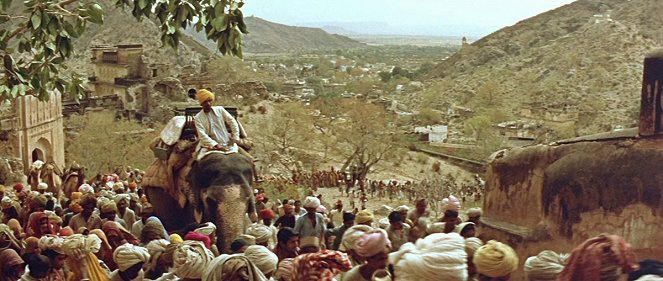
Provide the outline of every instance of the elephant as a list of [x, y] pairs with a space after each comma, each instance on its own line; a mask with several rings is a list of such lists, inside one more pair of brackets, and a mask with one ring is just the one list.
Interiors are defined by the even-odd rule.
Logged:
[[[235, 238], [243, 233], [247, 214], [252, 222], [257, 220], [253, 191], [251, 184], [253, 177], [252, 163], [248, 158], [238, 153], [227, 154], [213, 153], [197, 161], [190, 161], [190, 165], [185, 166], [177, 172], [178, 176], [178, 186], [186, 185], [188, 192], [187, 200], [184, 204], [172, 195], [169, 191], [148, 176], [143, 179], [153, 183], [142, 186], [153, 207], [154, 214], [160, 218], [167, 230], [177, 232], [188, 228], [193, 223], [213, 222], [217, 227], [217, 247], [220, 252], [227, 252], [231, 243]], [[158, 166], [165, 170], [166, 164], [157, 159], [148, 170], [147, 175]]]

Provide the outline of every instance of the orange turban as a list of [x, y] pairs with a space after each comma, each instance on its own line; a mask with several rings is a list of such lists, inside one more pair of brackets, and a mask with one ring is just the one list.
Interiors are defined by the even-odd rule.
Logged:
[[213, 102], [215, 99], [215, 95], [211, 92], [205, 89], [198, 90], [197, 97], [199, 104], [203, 104], [205, 102], [209, 100]]

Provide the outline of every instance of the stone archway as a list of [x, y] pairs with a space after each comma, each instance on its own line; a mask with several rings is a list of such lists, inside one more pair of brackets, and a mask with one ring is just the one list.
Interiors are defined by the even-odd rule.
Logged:
[[44, 154], [44, 153], [41, 149], [37, 148], [36, 148], [32, 150], [31, 156], [32, 162], [34, 162], [38, 160], [40, 160], [43, 162], [45, 161]]
[[52, 150], [52, 146], [51, 142], [47, 139], [43, 137], [36, 142], [36, 143], [32, 151], [32, 162], [39, 160], [46, 162], [53, 160]]

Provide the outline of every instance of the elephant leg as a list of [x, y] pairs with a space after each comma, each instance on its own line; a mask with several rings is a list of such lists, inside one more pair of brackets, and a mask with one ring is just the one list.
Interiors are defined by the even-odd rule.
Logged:
[[247, 203], [246, 199], [242, 194], [242, 187], [239, 185], [229, 185], [231, 186], [215, 187], [208, 188], [202, 195], [205, 209], [205, 221], [213, 221], [217, 226], [217, 247], [221, 253], [228, 253], [231, 242], [243, 233], [246, 228], [244, 223], [247, 212]]
[[184, 229], [185, 227], [193, 222], [193, 215], [189, 203], [183, 208], [181, 208], [176, 200], [167, 192], [164, 189], [156, 187], [143, 187], [145, 193], [153, 207], [154, 213], [162, 222], [167, 231], [171, 231]]

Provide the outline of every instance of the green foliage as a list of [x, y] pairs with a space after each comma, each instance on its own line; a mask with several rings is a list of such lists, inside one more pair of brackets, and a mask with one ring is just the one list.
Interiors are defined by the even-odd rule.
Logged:
[[418, 116], [420, 124], [425, 126], [428, 125], [432, 125], [440, 123], [442, 121], [442, 117], [441, 113], [430, 108], [425, 108], [421, 109]]
[[[71, 57], [73, 52], [73, 41], [85, 32], [88, 24], [104, 24], [104, 11], [99, 1], [61, 0], [25, 0], [26, 11], [19, 16], [9, 11], [13, 0], [1, 0], [0, 23], [6, 27], [0, 31], [0, 55], [3, 61], [3, 74], [0, 78], [0, 101], [11, 100], [24, 95], [33, 95], [45, 101], [53, 90], [78, 98], [83, 95], [85, 88], [85, 79], [81, 75], [67, 76], [61, 73], [67, 67], [62, 63]], [[114, 0], [111, 2], [117, 7], [130, 9], [136, 20], [140, 21], [146, 18], [154, 19], [161, 28], [161, 40], [164, 46], [177, 49], [184, 29], [189, 26], [193, 27], [198, 31], [206, 30], [207, 39], [217, 42], [220, 53], [242, 57], [242, 33], [248, 32], [240, 9], [244, 3], [232, 0]]]
[[485, 115], [477, 115], [466, 120], [464, 124], [465, 134], [469, 136], [473, 136], [477, 139], [484, 139], [489, 135], [491, 127], [491, 120], [489, 116]]

